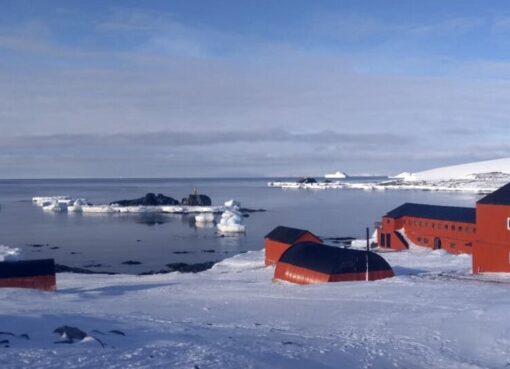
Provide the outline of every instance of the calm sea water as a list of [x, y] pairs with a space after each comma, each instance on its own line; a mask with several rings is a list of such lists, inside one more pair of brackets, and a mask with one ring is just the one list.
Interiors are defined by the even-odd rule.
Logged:
[[[308, 229], [321, 237], [338, 237], [342, 236], [363, 237], [367, 226], [371, 227], [383, 214], [404, 202], [413, 202], [465, 206], [473, 206], [478, 196], [470, 194], [459, 194], [413, 191], [309, 190], [284, 190], [267, 187], [268, 179], [107, 179], [81, 180], [0, 180], [0, 244], [21, 248], [25, 258], [54, 257], [58, 263], [71, 266], [125, 273], [137, 273], [164, 269], [165, 264], [180, 262], [191, 263], [220, 260], [238, 253], [263, 248], [263, 237], [277, 225], [284, 225]], [[254, 213], [244, 220], [247, 227], [247, 234], [231, 237], [218, 237], [214, 228], [196, 228], [193, 216], [185, 215], [84, 214], [74, 213], [49, 213], [32, 204], [31, 197], [36, 196], [67, 195], [74, 197], [84, 197], [94, 203], [105, 203], [121, 199], [138, 198], [149, 192], [162, 193], [180, 200], [195, 188], [211, 197], [215, 205], [230, 199], [237, 199], [245, 207], [267, 209], [265, 213]], [[141, 265], [125, 265], [121, 263], [129, 260], [140, 261]]]

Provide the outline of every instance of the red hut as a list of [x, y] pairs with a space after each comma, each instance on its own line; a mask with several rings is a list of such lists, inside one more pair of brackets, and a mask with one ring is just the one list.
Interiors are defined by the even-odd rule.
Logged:
[[6, 261], [4, 262], [0, 262], [0, 287], [25, 288], [30, 288], [48, 291], [56, 291], [55, 264], [53, 259], [42, 259], [40, 260]]
[[510, 183], [509, 183], [478, 201], [476, 206], [477, 222], [477, 230], [473, 253], [473, 273], [492, 272], [510, 272]]
[[308, 242], [316, 244], [320, 244], [322, 241], [317, 236], [306, 230], [299, 229], [281, 226], [278, 226], [265, 236], [265, 262], [266, 266], [276, 264], [280, 258], [281, 255], [293, 244], [301, 242]]
[[392, 269], [388, 263], [378, 254], [368, 251], [346, 249], [324, 245], [318, 246], [314, 243], [306, 242], [293, 245], [284, 252], [276, 265], [275, 274], [275, 279], [287, 281], [299, 284], [313, 284], [329, 282], [375, 280], [387, 278], [395, 276]]

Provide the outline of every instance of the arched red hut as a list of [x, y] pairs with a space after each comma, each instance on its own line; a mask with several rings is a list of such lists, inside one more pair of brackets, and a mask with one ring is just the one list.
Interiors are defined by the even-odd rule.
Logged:
[[55, 263], [53, 259], [42, 259], [40, 260], [32, 260], [10, 261], [0, 262], [0, 287], [23, 288], [29, 288], [50, 291], [56, 291]]
[[299, 229], [281, 226], [278, 226], [265, 236], [265, 262], [266, 266], [276, 264], [282, 255], [288, 248], [294, 244], [302, 242], [308, 242], [317, 244], [321, 244], [322, 241], [312, 233], [306, 230]]
[[317, 244], [307, 242], [293, 245], [284, 252], [276, 265], [275, 274], [275, 279], [287, 281], [299, 284], [312, 284], [330, 282], [376, 280], [392, 277], [394, 276], [393, 270], [387, 262], [379, 255], [373, 252], [357, 250], [346, 249], [324, 245], [317, 246]]

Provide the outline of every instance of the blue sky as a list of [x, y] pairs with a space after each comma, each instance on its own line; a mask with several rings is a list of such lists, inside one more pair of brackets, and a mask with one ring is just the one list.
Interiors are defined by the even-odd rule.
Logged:
[[509, 156], [510, 78], [510, 9], [505, 1], [89, 1], [6, 1], [0, 5], [0, 172], [1, 178], [65, 177], [99, 177], [316, 175], [339, 169], [355, 174], [393, 174], [406, 170], [414, 171], [453, 163]]

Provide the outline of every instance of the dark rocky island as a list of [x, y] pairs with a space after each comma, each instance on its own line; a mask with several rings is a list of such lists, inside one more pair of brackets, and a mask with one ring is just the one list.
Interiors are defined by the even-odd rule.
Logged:
[[139, 198], [130, 200], [122, 200], [111, 202], [110, 205], [127, 206], [156, 206], [175, 205], [179, 205], [179, 202], [175, 199], [171, 197], [166, 196], [160, 193], [156, 194], [152, 193], [148, 193], [143, 197]]

